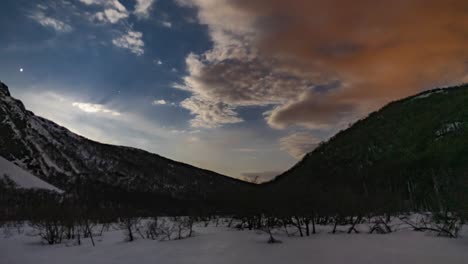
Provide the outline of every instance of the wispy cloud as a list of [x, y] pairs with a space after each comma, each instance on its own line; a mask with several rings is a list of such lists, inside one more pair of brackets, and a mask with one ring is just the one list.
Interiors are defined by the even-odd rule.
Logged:
[[43, 10], [47, 10], [48, 8], [48, 6], [42, 4], [38, 4], [35, 6], [39, 9]]
[[280, 139], [280, 148], [289, 153], [293, 157], [297, 159], [301, 159], [304, 155], [316, 148], [320, 142], [320, 140], [311, 134], [304, 132], [297, 132], [284, 137]]
[[196, 127], [212, 128], [217, 127], [222, 124], [230, 124], [237, 123], [242, 121], [233, 110], [230, 106], [225, 104], [221, 102], [214, 102], [206, 101], [202, 98], [191, 97], [181, 102], [181, 106], [189, 110], [196, 117], [191, 120], [191, 126]]
[[121, 20], [122, 19], [124, 19], [128, 17], [128, 13], [124, 12], [121, 12], [115, 9], [105, 9], [105, 10], [101, 12], [97, 12], [94, 16], [94, 18], [101, 22], [108, 22], [114, 24]]
[[162, 24], [164, 27], [171, 28], [172, 27], [172, 23], [169, 21], [163, 21]]
[[133, 25], [128, 22], [128, 19], [132, 13], [138, 16], [147, 14], [155, 0], [138, 0], [136, 3], [134, 12], [129, 11], [119, 0], [78, 0], [86, 5], [90, 5], [96, 6], [99, 11], [94, 10], [90, 12], [87, 12], [89, 21], [96, 22], [96, 20], [100, 24], [112, 24], [114, 30], [118, 30], [121, 32], [120, 36], [112, 38], [112, 44], [120, 48], [126, 49], [138, 56], [144, 55], [144, 48], [145, 44], [143, 40], [143, 33], [133, 29]]
[[254, 152], [258, 152], [259, 150], [255, 148], [239, 148], [235, 149], [235, 151], [244, 152], [252, 152], [252, 153]]
[[115, 9], [121, 12], [126, 12], [127, 10], [124, 5], [123, 5], [118, 1], [120, 0], [78, 0], [81, 2], [87, 5], [93, 5], [104, 6]]
[[171, 102], [164, 99], [157, 99], [152, 102], [153, 105], [162, 105], [173, 106], [177, 106], [177, 105], [175, 102]]
[[127, 49], [131, 52], [139, 56], [144, 54], [144, 41], [142, 40], [143, 34], [143, 33], [136, 31], [128, 30], [128, 31], [119, 37], [112, 40], [112, 43], [116, 46], [122, 48]]
[[47, 16], [41, 11], [38, 11], [33, 14], [30, 17], [42, 26], [51, 28], [58, 32], [62, 33], [71, 32], [73, 28], [68, 24], [64, 22], [54, 18]]
[[155, 0], [136, 0], [136, 3], [134, 13], [137, 17], [142, 18], [148, 18], [149, 16], [149, 12], [151, 11], [152, 7], [155, 2]]
[[169, 103], [167, 101], [163, 99], [158, 99], [160, 100], [155, 100], [153, 101], [153, 105], [165, 105]]
[[129, 13], [125, 6], [120, 3], [119, 0], [81, 0], [79, 1], [87, 5], [94, 5], [99, 6], [103, 8], [103, 10], [95, 13], [92, 18], [104, 23], [110, 23], [114, 24], [118, 22], [123, 19], [129, 18]]
[[99, 104], [88, 103], [82, 102], [74, 102], [73, 101], [72, 106], [79, 108], [81, 111], [89, 113], [100, 113], [109, 114], [113, 116], [119, 116], [122, 114], [118, 112], [107, 108], [103, 105]]

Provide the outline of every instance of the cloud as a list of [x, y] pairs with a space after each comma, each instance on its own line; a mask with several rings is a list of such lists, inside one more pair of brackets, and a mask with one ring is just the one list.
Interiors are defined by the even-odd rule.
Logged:
[[[127, 22], [127, 19], [131, 14], [119, 0], [81, 0], [79, 1], [87, 5], [95, 5], [103, 10], [95, 13], [88, 13], [88, 19], [93, 22], [98, 21], [102, 23], [118, 24], [124, 28], [123, 32], [120, 36], [113, 39], [112, 42], [116, 47], [127, 49], [138, 56], [144, 55], [144, 48], [145, 44], [142, 38], [144, 33], [133, 30], [133, 26]], [[134, 14], [141, 17], [146, 16], [155, 0], [137, 0], [135, 8]], [[123, 24], [118, 22], [123, 21]]]
[[95, 4], [100, 4], [105, 2], [106, 1], [98, 0], [78, 0], [81, 2], [88, 5]]
[[62, 33], [71, 32], [73, 28], [68, 24], [57, 19], [50, 17], [46, 16], [43, 12], [39, 11], [30, 16], [30, 17], [42, 26], [51, 28], [58, 32]]
[[297, 100], [277, 107], [270, 112], [267, 116], [267, 122], [272, 128], [283, 129], [289, 126], [298, 125], [312, 129], [322, 129], [327, 128], [333, 125], [337, 126], [344, 122], [351, 116], [355, 109], [354, 104], [343, 102], [338, 99], [334, 99], [327, 95], [321, 95], [311, 90], [308, 90], [301, 95]]
[[[87, 5], [95, 5], [101, 7], [103, 11], [99, 11], [93, 14], [91, 18], [104, 23], [109, 23], [114, 24], [120, 21], [129, 17], [130, 13], [122, 3], [118, 0], [81, 0], [79, 1]], [[149, 17], [149, 13], [151, 10], [155, 0], [136, 0], [134, 8], [133, 13], [137, 18], [141, 19], [145, 19]]]
[[172, 23], [168, 21], [163, 21], [162, 24], [164, 27], [171, 28], [172, 27]]
[[185, 141], [189, 144], [191, 144], [196, 143], [200, 141], [200, 138], [195, 136], [190, 136], [186, 138]]
[[81, 2], [87, 5], [94, 5], [103, 6], [115, 9], [118, 11], [122, 12], [126, 12], [127, 10], [124, 5], [123, 5], [118, 1], [120, 0], [78, 0]]
[[301, 132], [297, 132], [281, 138], [280, 141], [280, 148], [289, 153], [293, 157], [297, 159], [301, 159], [304, 155], [316, 148], [320, 142], [320, 140], [309, 133]]
[[[241, 59], [236, 59], [224, 60], [217, 62], [211, 61], [206, 55], [202, 58], [194, 54], [190, 54], [186, 59], [187, 68], [189, 75], [185, 77], [183, 85], [175, 85], [176, 88], [192, 92], [193, 96], [198, 101], [210, 102], [210, 104], [214, 104], [221, 103], [225, 107], [217, 109], [220, 111], [227, 111], [223, 115], [232, 117], [237, 115], [234, 111], [236, 107], [247, 106], [282, 104], [295, 99], [303, 92], [312, 87], [313, 83], [308, 82], [284, 72], [272, 69], [270, 65], [262, 61], [258, 60], [245, 61]], [[206, 121], [214, 127], [224, 124], [223, 119], [211, 119]], [[196, 115], [197, 121], [191, 124], [198, 124], [205, 118], [212, 118], [208, 115]], [[236, 122], [241, 122], [241, 118], [236, 118]], [[192, 108], [186, 108], [197, 114]], [[218, 120], [219, 124], [215, 124]]]
[[235, 151], [244, 152], [258, 152], [259, 150], [255, 148], [238, 148], [236, 149], [235, 150]]
[[180, 134], [194, 134], [202, 132], [199, 130], [180, 130], [174, 129], [170, 131], [171, 133]]
[[163, 99], [158, 99], [160, 100], [154, 100], [153, 103], [155, 105], [165, 105], [169, 102], [167, 102]]
[[94, 17], [96, 19], [99, 21], [104, 22], [109, 22], [113, 24], [117, 23], [119, 21], [128, 17], [128, 13], [124, 12], [119, 12], [118, 10], [112, 9], [106, 9], [102, 12], [97, 12]]
[[[177, 0], [180, 5], [196, 8], [198, 22], [207, 26], [213, 43], [213, 48], [202, 54], [190, 54], [186, 61], [188, 74], [179, 88], [190, 91], [194, 97], [215, 103], [221, 102], [236, 116], [236, 107], [255, 105], [274, 105], [267, 123], [276, 128], [284, 128], [297, 125], [312, 128], [348, 121], [377, 108], [389, 101], [409, 95], [431, 87], [458, 83], [468, 74], [468, 52], [466, 48], [468, 21], [466, 17], [468, 2], [461, 0], [440, 1], [436, 0], [398, 0], [387, 3], [364, 0], [351, 1], [341, 0], [319, 1], [292, 0], [287, 2], [280, 0]], [[338, 83], [337, 87], [319, 92], [314, 88], [332, 85]]]
[[125, 7], [125, 6], [120, 3], [119, 0], [81, 0], [79, 1], [87, 5], [96, 5], [102, 7], [103, 11], [96, 12], [92, 17], [92, 18], [104, 23], [109, 23], [114, 24], [118, 22], [123, 19], [129, 18], [129, 13]]
[[187, 131], [185, 130], [179, 130], [173, 129], [175, 130], [172, 130], [169, 132], [178, 134], [181, 133], [187, 133]]
[[89, 113], [100, 113], [109, 114], [113, 116], [118, 116], [122, 115], [118, 112], [113, 110], [111, 110], [100, 104], [96, 104], [80, 102], [74, 102], [73, 101], [72, 106], [79, 108], [81, 111]]
[[47, 10], [48, 8], [48, 6], [42, 4], [38, 4], [35, 6], [39, 9], [43, 10]]
[[189, 110], [196, 117], [190, 121], [193, 127], [197, 127], [212, 128], [217, 127], [221, 124], [230, 124], [237, 123], [242, 121], [232, 109], [230, 106], [221, 102], [217, 102], [207, 101], [202, 98], [191, 97], [191, 98], [186, 99], [180, 103], [181, 106]]
[[184, 78], [184, 85], [177, 86], [177, 88], [189, 91], [195, 95], [215, 101], [222, 101], [233, 106], [246, 106], [276, 104], [286, 102], [291, 99], [297, 98], [299, 93], [312, 87], [313, 83], [305, 81], [287, 73], [272, 69], [269, 63], [258, 60], [251, 60], [247, 61], [240, 59], [223, 60], [216, 63], [205, 57], [201, 58], [194, 54], [189, 54], [186, 60], [187, 69], [190, 74]]
[[154, 105], [165, 105], [172, 106], [176, 106], [178, 105], [174, 102], [170, 102], [163, 99], [158, 99], [156, 100], [155, 100], [151, 103]]
[[141, 32], [129, 30], [127, 32], [119, 37], [112, 40], [112, 42], [115, 46], [126, 49], [130, 50], [130, 51], [138, 56], [143, 55], [144, 53], [144, 43], [142, 39], [143, 35]]
[[153, 3], [154, 5], [155, 0], [136, 0], [136, 3], [134, 12], [137, 17], [142, 18], [147, 18], [149, 17], [149, 13], [151, 10]]
[[281, 172], [279, 171], [266, 171], [262, 172], [246, 172], [241, 175], [243, 180], [256, 183], [260, 183], [269, 181], [273, 179], [277, 176], [281, 174]]

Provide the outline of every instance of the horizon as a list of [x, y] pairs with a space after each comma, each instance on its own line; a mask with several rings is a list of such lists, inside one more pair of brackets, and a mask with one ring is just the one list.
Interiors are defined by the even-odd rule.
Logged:
[[433, 88], [468, 82], [468, 53], [465, 33], [468, 25], [463, 12], [466, 1], [454, 0], [449, 4], [436, 1], [394, 1], [388, 6], [362, 0], [351, 3], [335, 0], [328, 3], [296, 1], [297, 5], [285, 5], [280, 1], [240, 1], [176, 0], [172, 1], [128, 0], [25, 1], [6, 0], [0, 13], [0, 29], [3, 39], [0, 43], [2, 80], [9, 86], [13, 96], [23, 101], [27, 109], [89, 139], [104, 143], [139, 148], [165, 157], [232, 177], [249, 180], [259, 176], [263, 182], [291, 168], [304, 155], [348, 125], [390, 102]]

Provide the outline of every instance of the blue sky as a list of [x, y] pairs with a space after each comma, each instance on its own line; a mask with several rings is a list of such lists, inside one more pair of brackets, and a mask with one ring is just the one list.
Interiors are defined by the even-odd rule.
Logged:
[[364, 0], [349, 1], [257, 0], [244, 1], [224, 0], [3, 0], [0, 5], [0, 79], [8, 85], [13, 95], [23, 101], [29, 109], [82, 135], [101, 142], [137, 147], [174, 159], [219, 172], [233, 177], [269, 179], [292, 166], [306, 153], [341, 129], [390, 101], [434, 87], [468, 81], [468, 56], [466, 35], [468, 3], [462, 0], [452, 0], [448, 3], [434, 0], [394, 1], [386, 6]]

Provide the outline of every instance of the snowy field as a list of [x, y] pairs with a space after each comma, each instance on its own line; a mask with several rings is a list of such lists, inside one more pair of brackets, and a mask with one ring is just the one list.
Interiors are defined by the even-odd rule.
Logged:
[[51, 246], [41, 243], [39, 238], [31, 235], [31, 231], [26, 230], [21, 234], [16, 234], [0, 239], [0, 264], [7, 264], [110, 264], [153, 264], [157, 263], [172, 264], [188, 263], [192, 264], [229, 263], [266, 263], [270, 264], [283, 263], [291, 264], [302, 263], [390, 264], [413, 264], [422, 263], [426, 264], [437, 263], [443, 264], [468, 263], [468, 235], [455, 239], [436, 237], [430, 234], [405, 230], [385, 235], [360, 233], [361, 234], [329, 234], [329, 229], [320, 228], [320, 233], [309, 237], [288, 237], [285, 233], [275, 236], [283, 242], [278, 244], [267, 244], [268, 235], [258, 231], [238, 230], [225, 227], [206, 227], [196, 226], [194, 236], [190, 238], [163, 242], [145, 239], [138, 239], [132, 242], [124, 242], [124, 234], [122, 230], [111, 230], [96, 238], [96, 246], [92, 247], [90, 240], [83, 240], [83, 245], [77, 246], [72, 243], [66, 243]]

